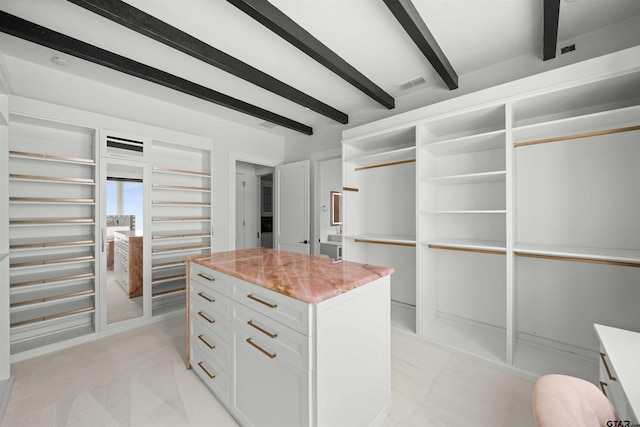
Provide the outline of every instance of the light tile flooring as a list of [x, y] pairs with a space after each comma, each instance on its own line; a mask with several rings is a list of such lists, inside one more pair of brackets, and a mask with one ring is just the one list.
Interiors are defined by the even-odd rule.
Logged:
[[[151, 427], [204, 426], [237, 426], [233, 419], [191, 371], [186, 370], [184, 364], [184, 323], [181, 317], [175, 317], [157, 323], [81, 345], [12, 364], [14, 387], [2, 427], [76, 426], [147, 426]], [[392, 410], [385, 426], [534, 426], [531, 404], [533, 383], [480, 362], [445, 352], [398, 334], [392, 334]]]

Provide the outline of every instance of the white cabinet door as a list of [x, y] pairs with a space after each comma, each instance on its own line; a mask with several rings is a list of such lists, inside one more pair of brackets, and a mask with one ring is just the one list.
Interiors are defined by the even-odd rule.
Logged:
[[300, 367], [281, 355], [266, 343], [249, 338], [249, 334], [245, 332], [245, 327], [237, 323], [233, 327], [234, 362], [233, 367], [235, 380], [233, 394], [233, 408], [241, 423], [246, 426], [301, 427], [310, 425], [309, 397], [310, 393], [310, 372]]
[[274, 179], [275, 191], [275, 214], [274, 218], [275, 236], [275, 249], [297, 252], [306, 254], [310, 254], [310, 199], [309, 160], [276, 166]]

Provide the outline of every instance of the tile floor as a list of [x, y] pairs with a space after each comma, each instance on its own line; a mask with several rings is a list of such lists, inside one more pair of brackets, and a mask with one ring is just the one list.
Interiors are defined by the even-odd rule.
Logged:
[[[81, 345], [12, 364], [14, 386], [2, 427], [91, 426], [175, 427], [182, 426], [237, 426], [236, 422], [190, 370], [184, 368], [184, 324], [181, 317], [175, 317], [157, 323]], [[392, 334], [392, 407], [390, 416], [383, 426], [534, 426], [531, 404], [532, 382], [475, 360], [446, 352], [398, 334]]]

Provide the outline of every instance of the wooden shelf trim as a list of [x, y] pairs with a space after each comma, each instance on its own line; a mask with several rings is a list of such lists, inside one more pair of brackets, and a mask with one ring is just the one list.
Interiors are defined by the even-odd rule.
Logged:
[[15, 249], [38, 248], [43, 248], [61, 246], [86, 245], [84, 244], [94, 244], [94, 240], [76, 240], [74, 241], [68, 241], [50, 242], [34, 243], [14, 244], [10, 245], [10, 249]]
[[358, 192], [359, 190], [358, 188], [352, 187], [343, 187], [343, 191]]
[[14, 263], [10, 264], [10, 268], [28, 266], [43, 265], [60, 263], [67, 262], [80, 261], [93, 260], [95, 256], [91, 255], [86, 255], [88, 256], [83, 256], [63, 258], [54, 259], [46, 260], [33, 261]]
[[95, 307], [91, 306], [92, 307], [88, 307], [67, 311], [62, 313], [58, 313], [27, 320], [13, 323], [9, 327], [15, 327], [33, 323], [36, 323], [57, 318], [64, 317], [74, 314], [76, 314], [84, 312], [93, 311]]
[[57, 181], [75, 183], [87, 183], [94, 184], [96, 180], [88, 178], [77, 178], [65, 177], [43, 176], [36, 175], [14, 174], [10, 174], [9, 177], [11, 179], [18, 179], [38, 181]]
[[403, 242], [398, 242], [381, 240], [369, 239], [363, 239], [357, 238], [353, 240], [357, 243], [378, 244], [390, 245], [394, 246], [398, 246], [415, 247], [416, 245], [415, 243]]
[[568, 140], [585, 138], [625, 132], [640, 130], [640, 124], [639, 126], [635, 126], [611, 129], [606, 130], [589, 132], [542, 139], [524, 142], [516, 143], [514, 145], [516, 148], [525, 146]]
[[158, 263], [152, 264], [152, 268], [160, 267], [173, 266], [178, 266], [186, 264], [186, 260], [182, 260], [178, 261], [173, 261]]
[[186, 287], [182, 287], [180, 288], [172, 289], [161, 291], [157, 291], [159, 292], [152, 293], [152, 297], [162, 296], [164, 295], [181, 292], [186, 290]]
[[408, 159], [410, 160], [405, 160], [393, 162], [384, 163], [367, 166], [357, 167], [356, 166], [355, 171], [357, 171], [375, 168], [384, 167], [403, 164], [410, 163], [415, 163], [417, 159]]
[[33, 202], [56, 203], [77, 203], [86, 204], [95, 203], [95, 199], [83, 198], [63, 198], [41, 197], [10, 197], [10, 202]]
[[73, 297], [86, 295], [90, 295], [94, 294], [94, 290], [86, 290], [82, 291], [74, 292], [61, 295], [57, 295], [46, 297], [34, 299], [26, 301], [18, 302], [10, 304], [10, 307], [16, 307], [38, 303], [48, 302], [51, 301], [69, 298]]
[[173, 280], [180, 278], [184, 278], [186, 277], [186, 273], [181, 273], [183, 274], [178, 274], [169, 276], [159, 277], [152, 280], [152, 284]]
[[10, 224], [68, 224], [81, 223], [92, 224], [95, 220], [92, 218], [42, 218], [40, 219], [14, 219], [10, 220]]
[[186, 186], [174, 185], [156, 184], [152, 184], [152, 188], [156, 189], [183, 190], [207, 191], [211, 191], [211, 188], [209, 187]]
[[209, 177], [211, 176], [211, 174], [207, 172], [203, 172], [186, 170], [174, 169], [170, 168], [166, 168], [154, 166], [152, 169], [153, 171], [162, 172], [166, 172], [182, 174], [188, 174], [204, 176]]
[[598, 259], [583, 257], [578, 257], [564, 256], [554, 255], [538, 254], [524, 253], [516, 252], [515, 255], [519, 257], [523, 257], [554, 260], [574, 262], [578, 262], [608, 265], [631, 267], [640, 267], [640, 262], [633, 262], [621, 261]]
[[204, 232], [206, 233], [200, 233], [180, 234], [160, 235], [156, 235], [152, 236], [152, 239], [162, 239], [183, 238], [204, 237], [209, 237], [210, 235], [211, 234]]
[[208, 217], [152, 217], [152, 221], [204, 221], [208, 221], [211, 219]]
[[12, 156], [17, 156], [34, 158], [46, 160], [59, 160], [79, 163], [95, 165], [94, 159], [90, 159], [75, 157], [54, 155], [38, 153], [15, 151], [12, 150], [8, 152]]
[[178, 247], [164, 248], [160, 249], [160, 248], [152, 250], [152, 253], [170, 252], [173, 251], [183, 251], [195, 249], [208, 248], [211, 246], [207, 244], [205, 245], [200, 245], [188, 246]]
[[68, 280], [87, 278], [93, 278], [95, 274], [91, 273], [83, 273], [79, 274], [64, 276], [33, 280], [24, 282], [20, 282], [16, 283], [10, 285], [10, 288], [20, 287], [25, 286], [39, 284], [44, 284]]
[[158, 200], [154, 200], [153, 199], [152, 204], [157, 204], [178, 205], [192, 205], [209, 206], [211, 202], [200, 202], [178, 201], [172, 201]]
[[474, 248], [466, 248], [449, 246], [441, 245], [435, 245], [429, 244], [428, 247], [433, 249], [446, 250], [457, 251], [477, 253], [488, 254], [502, 255], [506, 255], [506, 250], [494, 250]]

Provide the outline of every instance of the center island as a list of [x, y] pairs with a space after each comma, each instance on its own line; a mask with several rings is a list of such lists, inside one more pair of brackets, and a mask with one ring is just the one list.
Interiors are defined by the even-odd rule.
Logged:
[[388, 415], [390, 400], [390, 278], [394, 269], [345, 261], [335, 262], [328, 258], [264, 248], [253, 248], [188, 258], [187, 320], [187, 367], [191, 368], [242, 426], [368, 426], [382, 424]]

